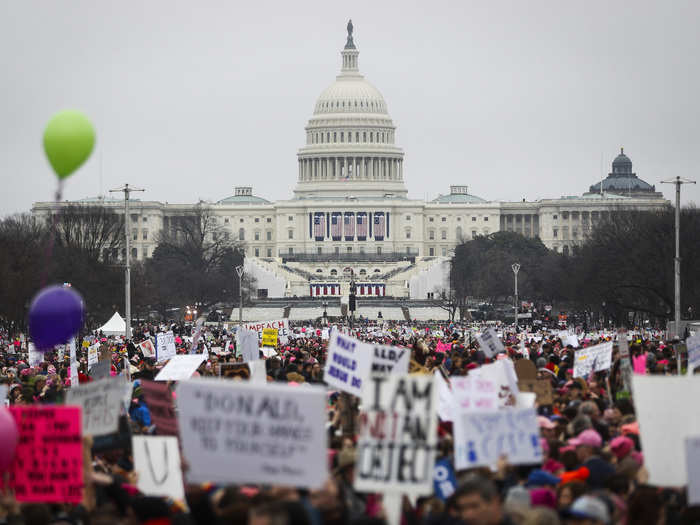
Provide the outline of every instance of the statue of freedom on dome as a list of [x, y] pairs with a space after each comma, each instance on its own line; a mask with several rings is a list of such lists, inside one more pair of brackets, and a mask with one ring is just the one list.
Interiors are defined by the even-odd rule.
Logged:
[[347, 25], [347, 30], [348, 34], [345, 49], [355, 49], [355, 47], [352, 34], [353, 32], [353, 27], [352, 20], [350, 19]]

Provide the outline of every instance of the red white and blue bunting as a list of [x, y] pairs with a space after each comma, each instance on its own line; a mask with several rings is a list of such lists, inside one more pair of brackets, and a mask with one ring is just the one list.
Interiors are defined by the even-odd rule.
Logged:
[[310, 297], [335, 296], [340, 296], [340, 283], [331, 283], [317, 284], [313, 283], [315, 284], [310, 284]]

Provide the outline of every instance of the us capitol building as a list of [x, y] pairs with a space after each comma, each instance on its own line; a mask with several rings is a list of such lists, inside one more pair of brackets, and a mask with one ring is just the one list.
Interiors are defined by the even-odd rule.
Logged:
[[[254, 194], [252, 186], [235, 187], [233, 195], [206, 205], [225, 236], [240, 243], [246, 254], [246, 272], [256, 278], [258, 297], [346, 297], [351, 275], [356, 280], [358, 296], [427, 299], [445, 289], [451, 253], [459, 242], [499, 231], [514, 231], [529, 237], [539, 237], [548, 248], [565, 254], [584, 240], [598, 220], [618, 208], [655, 209], [670, 205], [662, 195], [632, 172], [632, 162], [622, 151], [612, 162], [612, 172], [582, 195], [540, 200], [532, 202], [495, 202], [470, 194], [466, 184], [451, 185], [448, 193], [430, 201], [408, 199], [404, 176], [404, 150], [395, 142], [396, 130], [382, 94], [360, 73], [352, 25], [349, 21], [347, 40], [341, 55], [341, 70], [335, 81], [320, 94], [305, 129], [306, 142], [297, 153], [298, 176], [292, 199], [273, 202]], [[141, 260], [151, 256], [157, 244], [157, 234], [163, 229], [168, 229], [176, 218], [192, 212], [197, 205], [131, 200], [131, 258]], [[38, 202], [33, 207], [34, 216], [45, 217], [62, 205], [75, 204], [105, 205], [123, 214], [123, 200], [100, 197], [67, 203]]]

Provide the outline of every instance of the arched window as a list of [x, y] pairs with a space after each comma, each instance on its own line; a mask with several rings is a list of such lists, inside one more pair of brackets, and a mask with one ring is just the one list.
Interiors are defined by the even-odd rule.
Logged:
[[377, 268], [376, 267], [373, 271], [373, 273], [377, 274], [381, 273], [381, 270]]
[[411, 239], [411, 230], [410, 228], [406, 228], [405, 231], [405, 238], [407, 239]]
[[239, 240], [243, 241], [244, 239], [245, 241], [245, 232], [243, 228], [240, 228], [239, 231]]
[[330, 271], [330, 275], [333, 276], [337, 276], [337, 269], [331, 269]]
[[366, 276], [367, 273], [366, 269], [362, 269], [359, 271], [359, 275], [362, 276]]
[[456, 237], [457, 241], [461, 241], [463, 236], [462, 233], [462, 229], [459, 225], [456, 229]]
[[316, 273], [323, 273], [323, 270], [321, 268], [317, 268], [319, 269], [316, 269]]
[[367, 142], [367, 135], [366, 131], [364, 132], [363, 133], [363, 142]]
[[429, 233], [429, 240], [434, 240], [435, 238], [435, 230], [430, 229], [428, 233]]
[[445, 229], [441, 230], [441, 238], [442, 240], [446, 240], [447, 238], [447, 230], [443, 230]]

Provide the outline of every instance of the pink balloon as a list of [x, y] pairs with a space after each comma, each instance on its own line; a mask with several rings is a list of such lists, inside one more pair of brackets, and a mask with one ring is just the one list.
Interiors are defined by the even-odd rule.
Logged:
[[0, 447], [0, 471], [6, 471], [13, 461], [17, 444], [19, 438], [17, 425], [14, 418], [8, 409], [4, 407], [0, 409], [0, 443], [2, 443], [2, 447]]

